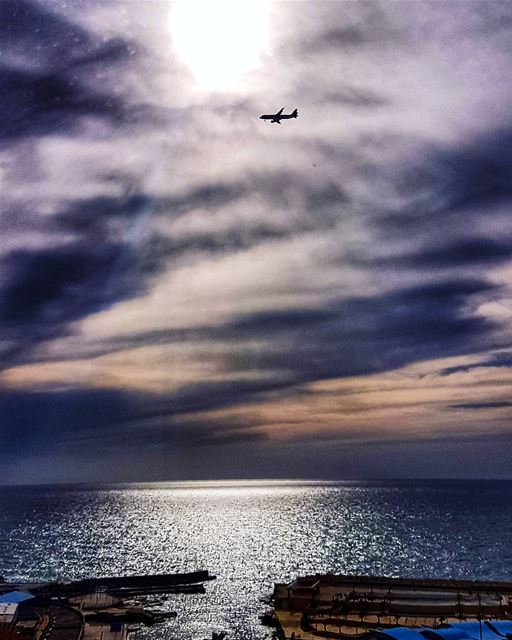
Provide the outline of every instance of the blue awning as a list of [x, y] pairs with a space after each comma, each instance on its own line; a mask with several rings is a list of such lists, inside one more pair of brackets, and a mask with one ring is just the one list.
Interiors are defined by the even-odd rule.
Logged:
[[27, 591], [11, 591], [0, 595], [0, 603], [18, 603], [34, 598], [33, 594]]

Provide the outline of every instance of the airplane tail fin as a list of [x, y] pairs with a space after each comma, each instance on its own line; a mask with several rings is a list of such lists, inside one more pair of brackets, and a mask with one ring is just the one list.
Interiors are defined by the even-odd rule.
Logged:
[[296, 118], [298, 117], [298, 110], [296, 109], [292, 112], [292, 116]]

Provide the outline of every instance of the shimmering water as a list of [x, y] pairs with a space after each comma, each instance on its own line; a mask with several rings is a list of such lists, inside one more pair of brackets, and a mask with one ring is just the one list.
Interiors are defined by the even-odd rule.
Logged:
[[12, 580], [76, 579], [91, 576], [154, 573], [207, 569], [219, 578], [207, 585], [207, 595], [171, 596], [164, 606], [179, 613], [177, 619], [140, 632], [138, 637], [198, 639], [211, 637], [211, 630], [226, 630], [231, 639], [266, 638], [269, 632], [259, 625], [259, 615], [267, 609], [260, 599], [270, 594], [274, 581], [287, 581], [297, 575], [318, 572], [359, 573], [409, 577], [512, 579], [512, 482], [285, 483], [281, 482], [177, 483], [96, 487], [1, 488], [0, 493], [0, 573]]

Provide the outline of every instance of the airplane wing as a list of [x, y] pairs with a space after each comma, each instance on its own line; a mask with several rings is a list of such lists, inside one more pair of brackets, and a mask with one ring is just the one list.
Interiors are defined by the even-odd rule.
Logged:
[[284, 108], [282, 108], [274, 115], [278, 116], [282, 114], [284, 110]]

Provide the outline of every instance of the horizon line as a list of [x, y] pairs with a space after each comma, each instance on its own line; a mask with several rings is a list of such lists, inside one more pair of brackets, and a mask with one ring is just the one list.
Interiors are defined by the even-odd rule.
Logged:
[[482, 482], [512, 482], [512, 477], [507, 478], [499, 477], [467, 478], [456, 477], [452, 478], [446, 477], [441, 478], [409, 477], [398, 477], [396, 478], [336, 479], [308, 478], [238, 478], [151, 480], [131, 480], [107, 481], [97, 480], [41, 482], [0, 484], [0, 489], [48, 487], [85, 487], [118, 486], [172, 485], [176, 487], [190, 485], [205, 485], [222, 487], [250, 485], [260, 486], [269, 485], [305, 485], [309, 484], [326, 485], [345, 485], [380, 483], [392, 483], [415, 482], [425, 483], [430, 482], [442, 483], [451, 482], [467, 483]]

